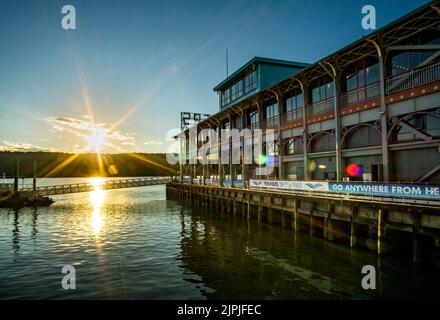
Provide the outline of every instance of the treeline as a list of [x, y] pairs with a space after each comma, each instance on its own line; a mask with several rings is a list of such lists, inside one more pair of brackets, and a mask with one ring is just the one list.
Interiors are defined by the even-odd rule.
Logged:
[[37, 177], [79, 177], [102, 176], [110, 177], [151, 176], [170, 176], [178, 174], [178, 165], [171, 165], [167, 163], [166, 154], [162, 153], [136, 153], [114, 154], [76, 154], [49, 152], [0, 152], [0, 179], [5, 172], [7, 178], [12, 178], [14, 174], [15, 163], [17, 158], [19, 159], [20, 177], [32, 177], [33, 171], [33, 164], [36, 160], [37, 168]]

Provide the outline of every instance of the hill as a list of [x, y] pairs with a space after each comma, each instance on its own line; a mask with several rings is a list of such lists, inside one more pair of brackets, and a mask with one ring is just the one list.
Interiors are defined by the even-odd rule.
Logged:
[[0, 152], [0, 178], [5, 172], [7, 177], [12, 178], [14, 174], [15, 159], [19, 159], [21, 177], [32, 177], [33, 167], [33, 162], [37, 161], [37, 177], [79, 177], [102, 176], [126, 177], [135, 176], [169, 176], [178, 174], [178, 165], [169, 165], [166, 159], [166, 154], [162, 153], [135, 153], [113, 154], [101, 154], [100, 156], [102, 165], [100, 167], [97, 154], [76, 154], [49, 152]]

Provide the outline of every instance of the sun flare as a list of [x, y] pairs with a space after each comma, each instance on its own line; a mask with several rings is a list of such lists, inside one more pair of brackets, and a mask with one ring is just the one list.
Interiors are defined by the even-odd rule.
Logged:
[[105, 131], [97, 129], [94, 129], [91, 135], [85, 136], [84, 135], [84, 140], [88, 143], [87, 148], [87, 149], [95, 151], [97, 153], [101, 153], [102, 150], [104, 146], [108, 143]]

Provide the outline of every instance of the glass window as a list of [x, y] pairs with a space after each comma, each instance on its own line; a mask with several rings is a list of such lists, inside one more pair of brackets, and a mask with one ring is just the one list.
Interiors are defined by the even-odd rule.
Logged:
[[333, 81], [326, 84], [326, 94], [325, 98], [330, 98], [334, 96], [334, 85]]
[[252, 127], [253, 125], [253, 127], [257, 125], [258, 125], [259, 121], [259, 116], [258, 111], [255, 111], [250, 114], [250, 123]]
[[333, 97], [334, 93], [333, 86], [333, 81], [328, 81], [320, 80], [322, 81], [318, 82], [314, 88], [312, 88], [312, 103], [315, 103]]
[[277, 116], [278, 116], [278, 103], [276, 103], [271, 105], [270, 105], [266, 107], [266, 117], [269, 118], [273, 118]]
[[[303, 108], [304, 101], [302, 92], [301, 94], [295, 95], [286, 99], [286, 113], [293, 113], [294, 111], [298, 111]], [[293, 119], [289, 119], [287, 120], [291, 120]]]
[[234, 123], [234, 127], [238, 129], [241, 129], [242, 127], [242, 118], [240, 116], [236, 116], [238, 117], [235, 117]]
[[352, 72], [347, 73], [346, 78], [346, 87], [347, 91], [355, 90], [358, 87], [357, 82], [357, 73], [354, 71]]
[[288, 154], [294, 154], [295, 152], [295, 141], [294, 139], [290, 139], [288, 142], [288, 151], [287, 149]]
[[245, 77], [244, 82], [245, 82], [244, 86], [244, 94], [246, 94], [256, 89], [256, 71], [253, 71], [253, 72]]
[[312, 89], [312, 103], [313, 103], [317, 102], [321, 100], [320, 95], [320, 88], [318, 87], [316, 87]]
[[365, 69], [366, 71], [366, 81], [367, 85], [378, 82], [380, 81], [379, 76], [379, 67], [378, 63], [376, 63], [374, 64], [369, 66]]

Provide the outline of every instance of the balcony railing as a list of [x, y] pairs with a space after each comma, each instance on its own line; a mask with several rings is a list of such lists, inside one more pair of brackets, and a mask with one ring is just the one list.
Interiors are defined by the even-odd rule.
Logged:
[[411, 89], [423, 85], [437, 81], [440, 81], [440, 62], [417, 69], [411, 71], [406, 73], [395, 76], [391, 78], [386, 80], [386, 91], [388, 95], [393, 93]]
[[284, 124], [294, 120], [301, 119], [302, 119], [303, 115], [303, 108], [299, 108], [292, 110], [281, 115], [281, 123]]
[[277, 128], [279, 124], [279, 120], [277, 115], [276, 117], [269, 118], [264, 122], [263, 123], [262, 127], [265, 128]]
[[362, 102], [376, 97], [380, 96], [380, 82], [378, 82], [353, 90], [347, 92], [340, 95], [340, 106], [343, 107]]
[[310, 116], [319, 114], [331, 111], [334, 111], [334, 99], [333, 97], [328, 99], [317, 102], [309, 106], [307, 112], [307, 116]]

